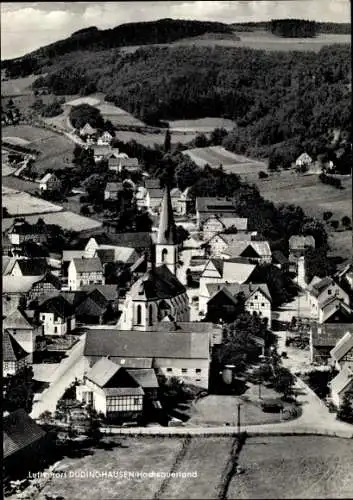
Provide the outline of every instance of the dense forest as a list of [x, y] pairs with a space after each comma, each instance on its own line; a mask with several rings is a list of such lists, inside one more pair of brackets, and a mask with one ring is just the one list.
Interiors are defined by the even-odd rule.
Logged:
[[[322, 22], [315, 22], [317, 34], [351, 34], [351, 23], [344, 23]], [[271, 23], [279, 20], [272, 20], [270, 21], [258, 22], [238, 23], [234, 23], [230, 26], [236, 31], [255, 31], [260, 30], [271, 31]]]
[[106, 94], [106, 100], [125, 109], [148, 124], [158, 125], [161, 120], [186, 119], [208, 117], [222, 117], [234, 120], [238, 125], [227, 137], [224, 145], [231, 150], [252, 156], [267, 157], [274, 153], [281, 154], [284, 150], [294, 156], [305, 150], [315, 157], [326, 147], [332, 130], [348, 131], [351, 125], [350, 60], [350, 46], [337, 45], [323, 48], [319, 53], [307, 52], [274, 52], [256, 51], [245, 48], [209, 47], [143, 47], [133, 53], [121, 55], [117, 49], [99, 55], [82, 53], [81, 59], [68, 64], [67, 60], [58, 63], [55, 71], [35, 81], [34, 87], [48, 86], [55, 95], [83, 93], [88, 86]]
[[271, 21], [270, 25], [270, 29], [271, 33], [277, 36], [295, 38], [299, 38], [314, 37], [317, 35], [319, 27], [315, 21], [310, 21], [298, 19], [277, 19]]
[[117, 47], [154, 44], [169, 43], [184, 38], [199, 36], [207, 32], [220, 33], [233, 33], [232, 28], [226, 24], [214, 22], [183, 20], [163, 19], [155, 21], [123, 24], [112, 29], [100, 30], [95, 27], [85, 28], [74, 33], [68, 38], [53, 43], [37, 50], [22, 58], [2, 61], [2, 68], [7, 70], [7, 74], [11, 78], [28, 75], [34, 72], [45, 63], [50, 63], [54, 59], [63, 55], [85, 50], [100, 51]]

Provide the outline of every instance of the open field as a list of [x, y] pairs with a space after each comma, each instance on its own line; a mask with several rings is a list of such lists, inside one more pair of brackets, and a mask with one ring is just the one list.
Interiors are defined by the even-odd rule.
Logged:
[[[318, 52], [323, 46], [335, 44], [351, 44], [351, 36], [342, 34], [320, 34], [314, 38], [284, 38], [278, 37], [266, 31], [257, 30], [252, 32], [234, 32], [235, 37], [232, 40], [227, 33], [223, 38], [218, 34], [210, 33], [206, 34], [201, 37], [192, 37], [175, 41], [169, 44], [156, 44], [156, 46], [201, 46], [212, 47], [216, 46], [231, 47], [245, 47], [257, 50], [276, 51], [311, 51]], [[139, 45], [131, 46], [121, 47], [121, 52], [126, 53], [132, 53], [144, 46]], [[241, 40], [236, 40], [237, 36]]]
[[213, 147], [196, 148], [185, 151], [183, 154], [189, 156], [198, 166], [203, 167], [207, 164], [214, 168], [218, 168], [221, 164], [225, 172], [229, 173], [242, 174], [254, 173], [258, 174], [259, 171], [266, 169], [265, 163], [257, 160], [253, 160], [240, 155], [234, 154], [220, 146], [211, 146]]
[[115, 106], [112, 104], [103, 102], [96, 107], [100, 110], [102, 115], [105, 120], [109, 120], [113, 125], [117, 127], [122, 126], [140, 126], [142, 127], [146, 125], [140, 120], [134, 117], [134, 116], [123, 109]]
[[[79, 215], [75, 213], [64, 210], [59, 212], [54, 213], [48, 213], [37, 215], [29, 215], [24, 217], [28, 222], [32, 224], [36, 222], [39, 216], [43, 219], [45, 223], [50, 224], [60, 225], [63, 229], [67, 230], [78, 231], [87, 231], [97, 229], [101, 227], [102, 223], [93, 219]], [[14, 221], [14, 217], [10, 217], [2, 220], [2, 230], [5, 231], [11, 226]]]
[[[38, 500], [59, 496], [72, 499], [84, 498], [88, 500], [99, 498], [149, 499], [153, 498], [168, 499], [220, 498], [236, 499], [263, 498], [350, 498], [353, 490], [353, 449], [351, 440], [314, 436], [264, 436], [257, 438], [247, 438], [237, 461], [244, 470], [244, 474], [231, 476], [231, 482], [227, 488], [226, 474], [237, 451], [237, 440], [233, 437], [208, 437], [178, 438], [144, 437], [132, 438], [105, 437], [99, 448], [89, 448], [74, 456], [64, 458], [56, 470], [57, 474], [52, 477], [38, 496]], [[141, 477], [122, 477], [125, 472], [146, 474]], [[156, 477], [158, 473], [166, 474], [175, 472], [179, 477]], [[102, 477], [104, 472], [123, 475], [115, 477]], [[190, 473], [195, 477], [180, 477], [184, 472]], [[89, 473], [97, 474], [98, 478], [89, 477]], [[147, 476], [154, 473], [155, 477]]]
[[69, 101], [65, 102], [65, 106], [71, 107], [80, 105], [85, 104], [92, 106], [97, 106], [102, 102], [98, 98], [90, 96], [85, 96], [87, 97], [79, 97]]
[[19, 137], [13, 137], [3, 136], [2, 139], [3, 141], [8, 143], [12, 145], [19, 146], [27, 146], [31, 143], [27, 140]]
[[245, 474], [234, 476], [230, 484], [227, 495], [227, 499], [272, 498], [351, 498], [353, 490], [353, 444], [351, 440], [314, 436], [293, 436], [267, 437], [263, 436], [258, 438], [248, 438], [240, 454], [239, 465], [245, 469]]
[[252, 32], [233, 32], [240, 40], [230, 38], [226, 35], [222, 38], [217, 34], [215, 37], [214, 34], [210, 33], [201, 37], [183, 39], [172, 43], [172, 45], [216, 46], [217, 45], [228, 47], [244, 47], [269, 51], [288, 51], [292, 50], [301, 51], [313, 51], [318, 52], [324, 45], [340, 44], [344, 43], [351, 44], [351, 39], [350, 35], [320, 34], [314, 38], [282, 38], [271, 34], [270, 32], [257, 30]]
[[73, 143], [66, 136], [53, 132], [50, 130], [28, 125], [20, 125], [16, 126], [11, 126], [3, 127], [3, 136], [15, 138], [18, 141], [24, 140], [29, 143], [25, 144], [29, 147], [40, 151], [41, 153], [35, 162], [35, 168], [39, 173], [43, 173], [49, 168], [54, 170], [63, 168], [65, 163], [71, 162], [72, 154], [74, 147]]
[[[118, 140], [125, 142], [129, 142], [130, 140], [134, 140], [139, 143], [147, 147], [152, 147], [156, 144], [160, 145], [164, 144], [165, 136], [165, 132], [157, 133], [147, 133], [128, 131], [116, 131], [115, 136]], [[180, 143], [185, 144], [191, 142], [196, 136], [196, 132], [175, 133], [171, 132], [171, 143], [174, 144]]]
[[15, 79], [11, 79], [7, 80], [1, 82], [1, 95], [5, 97], [15, 96], [22, 95], [29, 95], [33, 93], [32, 89], [30, 87], [33, 83], [40, 75], [32, 75], [27, 77]]
[[26, 180], [10, 175], [2, 179], [2, 188], [4, 193], [4, 189], [9, 188], [16, 191], [22, 191], [30, 193], [34, 193], [34, 192], [38, 191], [39, 187], [38, 183], [33, 182]]
[[[291, 171], [283, 171], [266, 179], [259, 179], [254, 175], [246, 175], [247, 180], [257, 185], [263, 197], [275, 203], [293, 203], [302, 207], [308, 215], [317, 217], [322, 220], [323, 211], [329, 211], [333, 212], [332, 220], [336, 219], [340, 221], [343, 216], [347, 215], [352, 218], [352, 179], [349, 177], [342, 179], [343, 191], [332, 186], [320, 182], [317, 175], [298, 175]], [[335, 253], [341, 255], [346, 258], [350, 256], [352, 252], [352, 236], [350, 231], [330, 233], [330, 244]]]
[[223, 128], [227, 130], [232, 130], [237, 124], [233, 121], [228, 119], [211, 117], [209, 118], [204, 118], [187, 120], [183, 120], [169, 121], [169, 126], [172, 131], [191, 132], [212, 132], [216, 128]]
[[21, 191], [9, 191], [9, 188], [2, 189], [2, 206], [7, 208], [9, 214], [16, 216], [23, 215], [38, 214], [61, 211], [62, 207], [54, 204]]

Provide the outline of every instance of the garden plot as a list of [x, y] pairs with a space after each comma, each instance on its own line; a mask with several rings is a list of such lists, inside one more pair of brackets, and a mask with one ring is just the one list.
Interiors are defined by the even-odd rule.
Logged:
[[227, 499], [272, 498], [352, 498], [353, 486], [353, 450], [352, 441], [338, 438], [314, 436], [289, 436], [269, 437], [264, 436], [256, 438], [248, 438], [240, 454], [239, 464], [244, 470], [244, 474], [234, 476], [230, 484], [227, 495]]
[[24, 192], [16, 191], [9, 192], [7, 187], [2, 189], [2, 206], [6, 208], [10, 214], [16, 216], [32, 214], [40, 214], [58, 212], [63, 210], [61, 206], [56, 205], [45, 200], [36, 197]]

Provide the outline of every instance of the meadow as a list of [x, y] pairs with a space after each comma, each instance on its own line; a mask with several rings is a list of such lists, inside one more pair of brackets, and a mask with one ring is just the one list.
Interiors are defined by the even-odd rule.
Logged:
[[270, 437], [262, 436], [255, 438], [248, 438], [240, 454], [239, 465], [245, 469], [244, 474], [234, 476], [230, 484], [227, 495], [227, 499], [272, 498], [351, 498], [353, 489], [353, 448], [352, 441], [336, 438], [313, 436], [286, 436]]
[[23, 215], [38, 214], [58, 212], [62, 210], [62, 207], [49, 202], [40, 198], [33, 196], [28, 193], [4, 187], [2, 189], [2, 206], [6, 208], [10, 215], [16, 216]]
[[[117, 130], [114, 136], [119, 140], [125, 142], [129, 142], [130, 140], [134, 140], [139, 143], [147, 147], [154, 147], [155, 144], [160, 145], [164, 145], [165, 136], [165, 132], [155, 133], [145, 132], [123, 131]], [[197, 136], [196, 132], [171, 132], [171, 143], [175, 144], [179, 143], [186, 144], [192, 141]]]
[[[349, 498], [353, 487], [353, 448], [349, 440], [315, 436], [291, 436], [247, 438], [240, 451], [237, 439], [233, 437], [199, 437], [187, 438], [133, 437], [126, 438], [106, 436], [98, 447], [85, 449], [77, 456], [65, 457], [55, 471], [72, 476], [68, 481], [65, 477], [52, 477], [38, 496], [38, 500], [59, 496], [75, 500], [81, 498], [89, 500], [99, 498], [149, 499], [154, 498], [166, 499], [229, 498]], [[99, 477], [103, 472], [118, 473], [143, 472], [145, 477]], [[191, 473], [195, 477], [147, 477], [153, 473], [172, 473]], [[243, 474], [235, 476], [231, 466], [237, 462], [244, 470]], [[89, 473], [98, 474], [97, 479], [87, 477]], [[81, 473], [83, 477], [73, 477]], [[227, 480], [228, 474], [230, 478], [229, 485]]]
[[171, 131], [176, 131], [187, 132], [189, 131], [194, 132], [211, 132], [217, 128], [223, 128], [226, 130], [232, 130], [237, 124], [233, 121], [228, 119], [212, 117], [195, 119], [186, 120], [182, 120], [168, 121]]
[[[39, 216], [43, 219], [46, 224], [53, 224], [61, 226], [64, 230], [81, 231], [88, 231], [97, 229], [101, 227], [102, 223], [91, 218], [79, 215], [70, 211], [64, 210], [60, 207], [61, 212], [42, 213], [39, 215], [26, 215], [25, 218], [31, 224], [37, 222]], [[14, 221], [14, 217], [10, 217], [2, 220], [2, 226], [4, 232], [11, 226]], [[19, 213], [17, 215], [21, 215], [22, 209], [18, 209]], [[6, 206], [4, 201], [2, 205]], [[26, 193], [22, 193], [23, 197]]]
[[33, 93], [31, 86], [35, 80], [40, 76], [38, 75], [32, 75], [22, 78], [5, 80], [1, 82], [1, 97], [11, 97], [23, 95], [32, 95]]
[[[292, 203], [302, 207], [306, 214], [322, 219], [324, 211], [331, 211], [333, 214], [331, 219], [340, 221], [343, 216], [347, 215], [352, 219], [352, 181], [351, 177], [342, 178], [342, 186], [345, 188], [341, 190], [329, 185], [321, 183], [316, 174], [308, 175], [299, 175], [292, 171], [283, 171], [277, 174], [273, 174], [267, 179], [258, 179], [257, 175], [248, 174], [244, 176], [248, 181], [257, 185], [263, 197], [275, 203]], [[352, 233], [349, 231], [337, 231], [333, 232], [332, 228], [328, 226], [329, 236], [329, 242], [333, 255], [340, 255], [345, 258], [351, 257], [352, 252]]]

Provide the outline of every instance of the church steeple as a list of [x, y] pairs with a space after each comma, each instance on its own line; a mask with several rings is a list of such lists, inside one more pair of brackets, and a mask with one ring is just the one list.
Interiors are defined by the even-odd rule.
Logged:
[[177, 249], [178, 246], [177, 241], [176, 228], [174, 218], [170, 192], [168, 187], [166, 187], [163, 198], [160, 215], [160, 219], [156, 247], [156, 264], [157, 266], [165, 264], [174, 275], [176, 272], [176, 265], [178, 260]]
[[166, 187], [164, 193], [161, 209], [160, 216], [159, 229], [158, 233], [157, 244], [163, 244], [172, 245], [176, 244], [176, 231], [174, 218], [171, 200], [170, 192], [168, 187]]

